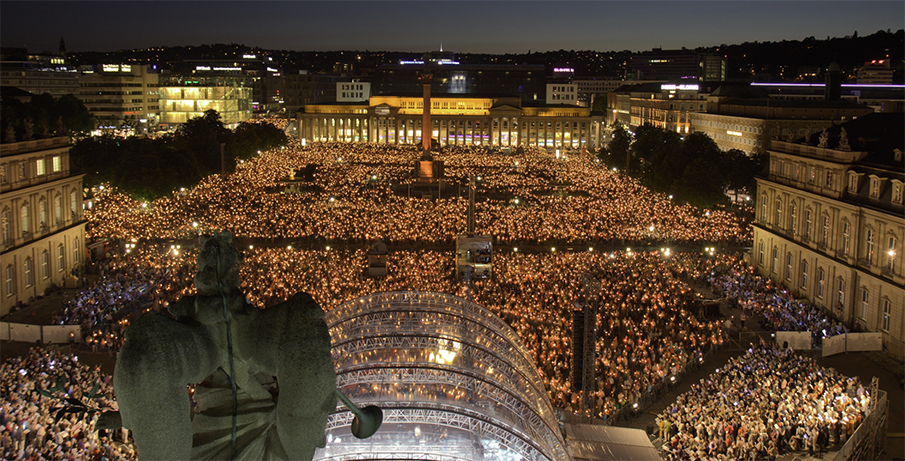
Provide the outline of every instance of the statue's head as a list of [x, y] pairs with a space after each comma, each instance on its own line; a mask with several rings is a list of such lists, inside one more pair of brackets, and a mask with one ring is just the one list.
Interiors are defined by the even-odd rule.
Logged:
[[195, 279], [195, 285], [199, 293], [219, 290], [217, 283], [218, 279], [226, 287], [238, 287], [240, 281], [239, 272], [241, 256], [237, 249], [231, 244], [232, 236], [229, 231], [214, 232], [214, 235], [201, 235], [200, 240], [202, 247], [197, 258], [198, 273]]

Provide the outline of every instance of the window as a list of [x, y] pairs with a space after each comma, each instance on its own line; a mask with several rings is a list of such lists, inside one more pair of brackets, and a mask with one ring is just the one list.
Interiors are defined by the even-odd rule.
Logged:
[[64, 271], [65, 267], [65, 263], [64, 256], [65, 256], [64, 249], [64, 245], [60, 244], [57, 251], [58, 255], [58, 271], [60, 272]]
[[844, 305], [845, 301], [845, 291], [846, 285], [844, 279], [840, 277], [838, 281], [837, 288], [838, 286], [837, 295], [837, 300], [839, 305]]
[[766, 222], [768, 218], [768, 199], [766, 194], [762, 194], [762, 200], [761, 221]]
[[20, 211], [20, 218], [21, 224], [20, 224], [23, 234], [27, 234], [30, 230], [30, 215], [28, 203], [26, 203], [21, 206]]
[[793, 258], [791, 253], [788, 253], [787, 256], [786, 261], [785, 276], [785, 280], [791, 282], [792, 278], [792, 272]]
[[869, 228], [866, 231], [866, 247], [865, 256], [869, 264], [873, 260], [874, 246], [874, 230]]
[[4, 244], [12, 242], [11, 225], [11, 215], [10, 210], [7, 208], [2, 211], [2, 218], [0, 218], [0, 227], [2, 227], [2, 241]]
[[24, 268], [25, 286], [30, 288], [34, 283], [34, 275], [33, 271], [34, 271], [33, 265], [34, 265], [33, 261], [30, 257], [26, 257], [24, 264]]
[[759, 242], [759, 251], [758, 264], [762, 266], [764, 265], [764, 256], [765, 246], [763, 241]]
[[884, 299], [883, 308], [883, 313], [882, 324], [881, 329], [888, 332], [890, 324], [891, 305], [891, 301], [888, 299]]
[[42, 157], [42, 159], [37, 159], [35, 163], [36, 165], [36, 175], [41, 176], [42, 176], [46, 174], [45, 167], [45, 161]]
[[12, 265], [7, 265], [5, 272], [6, 291], [6, 295], [10, 296], [15, 294], [14, 269]]
[[833, 186], [833, 181], [834, 179], [833, 174], [830, 170], [825, 173], [825, 187], [828, 188], [832, 188]]
[[802, 260], [801, 265], [801, 283], [800, 285], [803, 290], [807, 290], [808, 280], [808, 264], [806, 260]]
[[845, 255], [849, 255], [850, 251], [851, 231], [851, 225], [847, 222], [843, 222], [842, 231], [842, 253]]
[[789, 220], [790, 220], [789, 225], [789, 230], [793, 232], [797, 232], [797, 207], [793, 202], [790, 207]]
[[80, 262], [80, 254], [79, 243], [77, 239], [73, 240], [73, 265], [78, 265]]
[[861, 303], [859, 315], [859, 318], [864, 319], [866, 318], [868, 308], [869, 304], [869, 291], [866, 289], [862, 289], [861, 296]]
[[887, 269], [894, 272], [897, 253], [896, 251], [897, 243], [897, 238], [893, 236], [889, 236], [888, 240], [887, 261]]
[[780, 266], [779, 258], [778, 247], [774, 246], [772, 252], [772, 264], [771, 269], [774, 273], [779, 271], [779, 264]]
[[49, 254], [47, 250], [42, 251], [41, 269], [42, 267], [42, 279], [47, 279], [50, 275], [49, 258]]
[[75, 219], [77, 212], [77, 206], [79, 203], [77, 193], [75, 189], [70, 191], [70, 209], [73, 219]]
[[894, 184], [893, 189], [892, 198], [892, 202], [897, 204], [902, 203], [903, 195], [903, 184]]
[[7, 164], [2, 164], [4, 165], [0, 165], [0, 184], [7, 184], [8, 182], [7, 169]]
[[46, 201], [42, 197], [38, 203], [38, 212], [39, 230], [43, 231], [43, 230], [47, 228], [47, 216]]
[[804, 236], [804, 240], [809, 240], [811, 236], [812, 222], [812, 211], [809, 209], [805, 209], [805, 223]]
[[821, 245], [826, 246], [828, 243], [829, 237], [829, 233], [830, 219], [828, 215], [824, 214], [822, 217], [821, 235], [821, 239], [820, 241]]
[[858, 185], [858, 176], [855, 174], [850, 174], [849, 177], [849, 182], [848, 186], [849, 192], [853, 193], [857, 193]]
[[18, 176], [19, 180], [23, 180], [26, 179], [26, 163], [24, 162], [19, 162], [18, 165]]
[[815, 184], [816, 182], [816, 168], [812, 166], [809, 168], [809, 172], [808, 183], [811, 184]]
[[825, 289], [825, 272], [821, 267], [817, 273], [817, 291], [816, 296], [822, 298], [824, 297]]
[[775, 218], [774, 223], [777, 227], [781, 227], [782, 223], [782, 213], [783, 205], [782, 200], [777, 200], [775, 204]]
[[63, 220], [62, 215], [62, 200], [61, 195], [57, 194], [54, 199], [54, 208], [55, 222], [57, 226], [62, 225]]
[[57, 173], [55, 172], [60, 172], [62, 169], [62, 161], [61, 156], [57, 155], [57, 156], [52, 157], [52, 172]]
[[879, 198], [880, 190], [880, 182], [879, 178], [872, 177], [870, 181], [870, 197], [875, 198]]

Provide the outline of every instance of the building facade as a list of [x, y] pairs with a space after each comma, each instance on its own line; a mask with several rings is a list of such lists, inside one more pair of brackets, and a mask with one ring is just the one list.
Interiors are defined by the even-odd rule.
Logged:
[[872, 114], [804, 138], [804, 142], [774, 141], [769, 152], [769, 174], [758, 179], [752, 262], [758, 273], [768, 276], [826, 311], [832, 317], [865, 330], [882, 332], [884, 347], [900, 359], [905, 355], [905, 272], [902, 267], [905, 235], [905, 175], [902, 128], [905, 118], [900, 114]]
[[614, 92], [609, 102], [610, 118], [611, 122], [618, 122], [633, 129], [643, 125], [650, 125], [683, 134], [691, 132], [691, 114], [706, 111], [707, 105], [707, 94], [701, 91], [699, 84], [646, 83], [638, 85], [625, 85]]
[[[431, 98], [432, 137], [442, 145], [523, 146], [538, 146], [554, 148], [598, 148], [604, 120], [602, 115], [592, 115], [589, 108], [574, 106], [523, 106], [518, 97], [445, 94], [435, 94]], [[299, 137], [312, 141], [335, 141], [401, 144], [421, 144], [423, 97], [419, 96], [372, 96], [367, 103], [338, 103], [307, 105], [296, 114]]]
[[123, 64], [103, 64], [90, 71], [82, 72], [79, 78], [79, 88], [77, 96], [97, 119], [102, 126], [104, 123], [119, 124], [129, 120], [155, 125], [158, 118], [158, 74], [152, 71], [146, 66]]
[[0, 144], [0, 238], [2, 242], [2, 284], [0, 288], [0, 315], [5, 315], [18, 303], [26, 303], [44, 294], [53, 285], [60, 285], [85, 263], [85, 223], [82, 212], [82, 174], [71, 174], [69, 159], [70, 141], [66, 136], [39, 140]]
[[638, 53], [632, 57], [630, 70], [636, 79], [694, 82], [699, 81], [712, 81], [717, 82], [725, 80], [727, 62], [725, 57], [713, 54], [700, 53], [685, 49], [677, 50], [665, 50], [656, 48], [651, 51]]
[[168, 85], [159, 87], [159, 108], [161, 128], [173, 129], [178, 125], [185, 123], [190, 119], [203, 116], [206, 110], [215, 110], [220, 114], [221, 120], [227, 128], [233, 129], [240, 123], [252, 118], [252, 88], [246, 87], [185, 85], [181, 86], [172, 86]]

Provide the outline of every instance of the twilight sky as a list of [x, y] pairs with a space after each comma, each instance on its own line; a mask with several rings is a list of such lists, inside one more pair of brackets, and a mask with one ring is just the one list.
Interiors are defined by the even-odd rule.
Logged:
[[656, 47], [668, 49], [759, 41], [800, 40], [811, 35], [819, 39], [849, 35], [857, 30], [860, 35], [905, 28], [905, 3], [900, 0], [790, 1], [749, 0], [745, 1], [464, 1], [240, 1], [23, 1], [1, 0], [0, 5], [0, 46], [28, 48], [29, 52], [56, 51], [62, 35], [69, 51], [104, 51], [161, 46], [237, 43], [269, 49], [310, 50], [354, 50], [421, 51], [443, 48], [448, 51], [476, 53], [518, 53], [554, 50], [640, 51]]

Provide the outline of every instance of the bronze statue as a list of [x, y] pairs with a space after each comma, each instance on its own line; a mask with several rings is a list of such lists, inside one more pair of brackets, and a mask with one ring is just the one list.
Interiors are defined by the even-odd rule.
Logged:
[[[198, 270], [195, 280], [197, 295], [184, 297], [168, 308], [175, 320], [154, 311], [142, 315], [126, 332], [124, 344], [117, 361], [113, 380], [120, 413], [105, 414], [98, 423], [100, 428], [121, 426], [132, 430], [141, 459], [274, 459], [311, 460], [316, 448], [326, 446], [325, 431], [328, 414], [336, 409], [335, 373], [330, 350], [330, 338], [321, 307], [307, 293], [299, 293], [282, 303], [262, 311], [250, 304], [238, 287], [241, 256], [231, 244], [232, 234], [225, 232], [201, 237], [202, 248], [197, 258]], [[196, 383], [194, 397], [200, 408], [193, 419], [187, 384]]]

